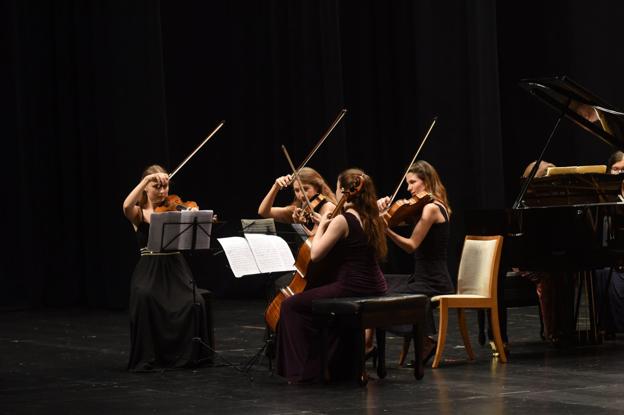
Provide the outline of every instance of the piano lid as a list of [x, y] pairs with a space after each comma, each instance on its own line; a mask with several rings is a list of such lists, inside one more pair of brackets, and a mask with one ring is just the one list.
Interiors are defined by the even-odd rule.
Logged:
[[566, 76], [536, 79], [524, 79], [520, 81], [520, 86], [560, 113], [562, 113], [569, 119], [616, 149], [624, 149], [624, 113], [618, 111], [598, 97]]

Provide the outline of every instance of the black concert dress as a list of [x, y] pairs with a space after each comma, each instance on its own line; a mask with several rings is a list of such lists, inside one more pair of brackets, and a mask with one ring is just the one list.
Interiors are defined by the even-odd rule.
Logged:
[[[447, 263], [447, 249], [450, 232], [450, 227], [448, 215], [445, 209], [436, 203], [446, 222], [433, 224], [418, 248], [413, 253], [414, 268], [412, 273], [409, 277], [392, 281], [389, 291], [395, 293], [423, 294], [430, 298], [439, 295], [451, 294], [455, 292], [449, 273]], [[431, 305], [427, 308], [426, 331], [428, 336], [436, 333]], [[397, 326], [391, 331], [406, 335], [411, 335], [411, 326]]]
[[[383, 274], [375, 257], [373, 248], [368, 244], [366, 236], [357, 218], [348, 212], [343, 215], [347, 221], [349, 229], [348, 237], [338, 241], [326, 258], [332, 264], [325, 269], [332, 269], [336, 277], [333, 283], [308, 290], [288, 298], [282, 303], [279, 323], [277, 330], [277, 370], [279, 374], [294, 383], [321, 381], [320, 338], [320, 328], [315, 325], [311, 308], [314, 299], [377, 295], [384, 295], [387, 289]], [[331, 379], [344, 379], [351, 375], [352, 350], [353, 339], [343, 333], [330, 332], [328, 338], [329, 347], [328, 358]]]
[[135, 268], [131, 281], [129, 310], [130, 318], [131, 348], [127, 370], [141, 372], [177, 368], [190, 366], [209, 353], [203, 348], [193, 357], [192, 339], [195, 334], [195, 323], [197, 318], [199, 337], [206, 343], [208, 338], [204, 300], [200, 294], [205, 290], [196, 290], [196, 298], [198, 310], [194, 310], [194, 301], [191, 281], [193, 277], [190, 269], [182, 254], [178, 252], [166, 253], [152, 253], [146, 249], [149, 230], [149, 224], [142, 221], [138, 227], [136, 234], [141, 252], [141, 257]]

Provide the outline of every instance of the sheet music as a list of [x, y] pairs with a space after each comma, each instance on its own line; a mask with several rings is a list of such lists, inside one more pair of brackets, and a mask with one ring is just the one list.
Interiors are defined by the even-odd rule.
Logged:
[[196, 217], [198, 223], [197, 227], [195, 249], [210, 249], [210, 237], [212, 222], [213, 210], [202, 210], [194, 211], [190, 210], [179, 212], [181, 225], [178, 227], [178, 232], [185, 231], [180, 235], [179, 240], [178, 249], [183, 250], [187, 250], [192, 249], [193, 233], [189, 226], [191, 226]]
[[226, 238], [217, 238], [225, 253], [233, 273], [236, 278], [239, 278], [245, 275], [258, 274], [260, 271], [247, 240], [241, 237], [230, 237]]
[[161, 248], [166, 251], [185, 250], [189, 250], [193, 248], [192, 243], [192, 223], [196, 217], [198, 224], [197, 228], [195, 249], [210, 249], [210, 237], [212, 222], [213, 210], [200, 210], [198, 211], [178, 211], [164, 212], [151, 215], [150, 230], [148, 238], [148, 249], [154, 252], [160, 252]]
[[241, 219], [241, 226], [243, 233], [254, 233], [271, 234], [276, 235], [276, 230], [275, 223], [273, 218], [267, 218], [263, 219]]
[[[162, 212], [164, 213], [152, 214], [151, 216], [151, 220], [147, 246], [150, 251], [156, 252], [160, 252], [163, 245], [163, 241], [170, 241], [172, 237], [179, 232], [178, 227], [174, 225], [164, 225], [179, 222], [179, 212]], [[174, 250], [174, 247], [170, 248]]]
[[259, 269], [263, 273], [286, 271], [295, 271], [294, 265], [295, 260], [287, 243], [281, 238], [274, 235], [252, 234], [246, 234], [245, 237], [248, 242]]
[[294, 265], [295, 261], [288, 245], [282, 238], [274, 235], [252, 234], [246, 234], [245, 238], [239, 237], [217, 238], [223, 249], [235, 277], [239, 278], [246, 275], [258, 274], [275, 272], [294, 271], [295, 269]]

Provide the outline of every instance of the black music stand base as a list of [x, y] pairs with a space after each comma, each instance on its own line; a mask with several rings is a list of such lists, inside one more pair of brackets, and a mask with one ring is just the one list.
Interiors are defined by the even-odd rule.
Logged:
[[[266, 325], [264, 343], [257, 351], [247, 362], [243, 367], [243, 371], [247, 373], [257, 364], [261, 361], [263, 354], [268, 360], [268, 369], [271, 376], [273, 373], [273, 360], [276, 356], [276, 338], [277, 334], [272, 331]], [[267, 307], [279, 291], [274, 289], [277, 280], [287, 274], [291, 275], [292, 280], [292, 273], [288, 272], [283, 273], [269, 273], [266, 278], [265, 292], [267, 300]]]
[[[275, 347], [276, 347], [274, 339], [276, 335], [269, 330], [267, 337], [264, 342], [264, 343], [257, 351], [247, 362], [243, 367], [243, 372], [248, 373], [257, 363], [261, 361], [263, 354], [268, 360], [268, 366], [269, 374], [273, 376], [273, 368], [272, 361], [275, 356]], [[250, 378], [253, 380], [253, 377]]]

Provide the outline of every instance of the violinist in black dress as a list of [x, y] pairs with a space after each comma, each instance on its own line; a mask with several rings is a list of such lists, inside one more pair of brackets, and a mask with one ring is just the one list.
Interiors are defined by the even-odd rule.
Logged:
[[156, 214], [155, 209], [167, 198], [169, 187], [169, 176], [163, 168], [157, 165], [152, 165], [145, 170], [139, 184], [132, 190], [123, 203], [124, 214], [132, 224], [135, 229], [141, 255], [131, 279], [129, 310], [131, 347], [127, 369], [138, 372], [168, 369], [190, 366], [204, 355], [192, 356], [192, 339], [195, 334], [195, 318], [201, 319], [198, 323], [200, 338], [207, 342], [208, 336], [205, 321], [205, 307], [202, 296], [198, 295], [196, 299], [202, 311], [195, 313], [193, 309], [194, 303], [191, 271], [181, 252], [156, 253], [148, 251], [147, 246], [151, 215]]
[[[350, 198], [344, 206], [344, 211], [330, 218], [329, 212], [322, 216], [311, 247], [311, 261], [316, 262], [322, 260], [326, 261], [326, 270], [332, 274], [332, 283], [304, 291], [288, 298], [282, 303], [279, 324], [277, 330], [277, 372], [291, 383], [311, 382], [320, 380], [320, 328], [315, 325], [312, 312], [312, 301], [321, 298], [382, 295], [386, 292], [386, 283], [378, 263], [379, 259], [385, 256], [387, 248], [383, 231], [383, 222], [379, 217], [374, 186], [371, 179], [362, 170], [350, 169], [339, 175], [336, 194], [339, 198], [343, 197], [343, 189], [350, 189], [355, 182], [362, 183], [361, 190]], [[331, 379], [347, 378], [351, 375], [346, 372], [352, 368], [339, 364], [352, 361], [348, 354], [354, 352], [340, 345], [349, 339], [344, 339], [344, 333], [330, 333], [328, 359]]]
[[[424, 160], [419, 160], [411, 165], [405, 178], [408, 192], [414, 197], [424, 192], [430, 193], [433, 197], [431, 202], [424, 205], [411, 234], [407, 239], [389, 228], [385, 229], [387, 236], [400, 248], [413, 256], [414, 269], [411, 275], [406, 279], [389, 288], [391, 292], [398, 293], [424, 294], [430, 298], [434, 296], [454, 293], [454, 289], [447, 266], [447, 248], [449, 239], [451, 210], [447, 198], [446, 190], [433, 166]], [[436, 333], [431, 305], [427, 311], [425, 343], [423, 349], [423, 360], [430, 358], [435, 350], [436, 341], [434, 337]], [[378, 200], [379, 207], [382, 211], [388, 207], [389, 197]], [[408, 351], [404, 349], [402, 360]]]

